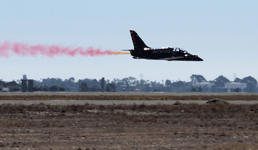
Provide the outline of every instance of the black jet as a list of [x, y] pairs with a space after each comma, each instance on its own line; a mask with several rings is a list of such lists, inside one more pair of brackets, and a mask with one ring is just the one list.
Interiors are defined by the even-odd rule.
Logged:
[[193, 55], [187, 52], [187, 51], [177, 47], [176, 48], [168, 47], [157, 48], [152, 48], [148, 47], [135, 31], [131, 30], [130, 31], [134, 47], [134, 49], [128, 50], [124, 50], [126, 51], [130, 51], [130, 52], [134, 59], [145, 59], [158, 60], [177, 61], [202, 61], [204, 60], [200, 58], [196, 55]]

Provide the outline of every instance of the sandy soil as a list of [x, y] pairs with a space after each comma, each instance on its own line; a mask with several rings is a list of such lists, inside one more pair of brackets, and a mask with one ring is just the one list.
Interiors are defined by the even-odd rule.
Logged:
[[106, 106], [100, 105], [47, 105], [43, 104], [27, 105], [0, 105], [0, 149], [6, 149], [10, 148], [15, 149], [79, 149], [220, 149], [258, 149], [258, 141], [258, 105], [208, 105], [186, 104], [175, 103], [174, 105], [110, 105]]

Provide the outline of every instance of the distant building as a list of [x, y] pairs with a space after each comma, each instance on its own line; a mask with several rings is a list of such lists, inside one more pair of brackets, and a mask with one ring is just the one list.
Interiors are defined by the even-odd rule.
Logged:
[[215, 85], [215, 83], [207, 82], [192, 82], [192, 85], [195, 87], [203, 87], [201, 88], [207, 87], [209, 92], [210, 92], [210, 88], [214, 85]]
[[2, 90], [2, 92], [9, 92], [9, 88], [3, 87]]
[[30, 79], [28, 81], [28, 92], [33, 92], [33, 81], [34, 80]]
[[22, 92], [27, 92], [27, 80], [22, 79]]
[[210, 88], [214, 85], [216, 84], [210, 82], [206, 82], [208, 81], [201, 75], [193, 75], [190, 77], [191, 79], [192, 86], [197, 87], [202, 87], [202, 89], [205, 87], [207, 87], [209, 92], [210, 92]]
[[23, 80], [27, 80], [27, 76], [25, 75], [23, 75]]
[[230, 91], [230, 89], [241, 89], [242, 92], [243, 90], [243, 89], [247, 87], [247, 84], [246, 83], [234, 82], [227, 82], [229, 83], [225, 83], [225, 88], [229, 89], [228, 90], [229, 93]]

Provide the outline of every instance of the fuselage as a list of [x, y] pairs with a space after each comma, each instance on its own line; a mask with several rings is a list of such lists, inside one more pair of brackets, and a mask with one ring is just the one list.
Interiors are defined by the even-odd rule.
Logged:
[[150, 48], [145, 48], [142, 50], [130, 50], [132, 56], [135, 56], [132, 58], [139, 59], [145, 59], [162, 60], [166, 60], [171, 61], [175, 60], [182, 61], [204, 61], [196, 55], [193, 55], [184, 50], [183, 50], [179, 48], [173, 48], [167, 47], [165, 48], [156, 49]]

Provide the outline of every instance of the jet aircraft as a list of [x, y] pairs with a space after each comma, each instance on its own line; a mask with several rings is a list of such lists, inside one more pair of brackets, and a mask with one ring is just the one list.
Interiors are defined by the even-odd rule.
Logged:
[[151, 48], [147, 46], [144, 42], [134, 30], [130, 30], [131, 35], [134, 47], [134, 49], [126, 50], [123, 51], [130, 51], [130, 52], [134, 59], [145, 59], [158, 60], [177, 61], [203, 61], [203, 59], [199, 58], [197, 55], [193, 55], [187, 52], [187, 51], [177, 47], [175, 48], [169, 47], [155, 48]]

